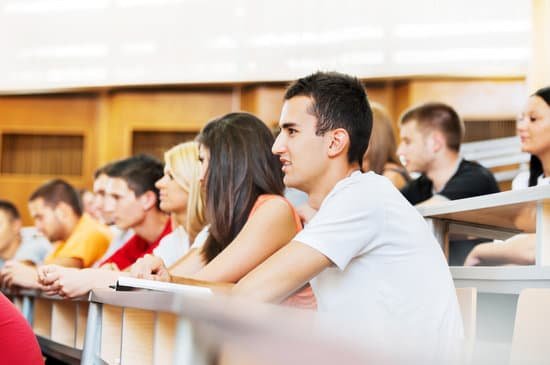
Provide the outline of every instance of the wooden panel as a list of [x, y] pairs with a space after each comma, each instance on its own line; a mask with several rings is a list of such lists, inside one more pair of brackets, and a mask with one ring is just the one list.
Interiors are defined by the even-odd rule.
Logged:
[[454, 107], [463, 119], [514, 119], [523, 107], [527, 94], [526, 84], [524, 80], [466, 80], [462, 81], [456, 80], [441, 81], [433, 80], [413, 80], [410, 85], [409, 106], [429, 101], [438, 101], [447, 103]]
[[510, 119], [506, 120], [464, 120], [465, 132], [463, 142], [469, 142], [514, 136], [516, 135], [516, 123], [515, 119]]
[[[9, 154], [1, 157], [3, 173], [0, 177], [1, 198], [8, 199], [19, 207], [25, 225], [31, 225], [32, 221], [25, 208], [30, 193], [47, 180], [56, 177], [66, 178], [77, 187], [91, 187], [92, 174], [97, 164], [97, 152], [98, 141], [95, 127], [97, 116], [97, 97], [91, 94], [59, 94], [55, 95], [9, 96], [0, 96], [0, 133], [4, 135], [46, 135], [55, 136], [80, 135], [82, 139], [80, 149], [80, 155], [75, 155], [72, 147], [70, 153], [64, 153], [62, 165], [73, 166], [68, 173], [77, 175], [64, 175], [66, 166], [61, 167], [55, 160], [49, 158], [50, 154], [41, 155], [32, 164], [32, 156], [37, 157], [37, 153], [25, 156], [20, 160], [13, 160]], [[28, 143], [19, 139], [15, 144], [21, 153], [29, 147]], [[0, 149], [5, 153], [11, 149], [8, 142], [8, 146], [4, 146]], [[56, 141], [54, 149], [50, 144], [50, 152], [59, 147]], [[43, 157], [54, 162], [45, 163]], [[36, 174], [52, 172], [46, 176]]]
[[157, 313], [154, 332], [154, 364], [156, 365], [173, 364], [174, 348], [174, 344], [176, 336], [177, 316], [169, 313]]
[[35, 174], [58, 175], [82, 175], [82, 170], [83, 150], [84, 140], [83, 136], [28, 134], [19, 134], [7, 133], [2, 135], [2, 157], [0, 170], [2, 174]]
[[76, 333], [76, 326], [77, 302], [62, 300], [64, 301], [57, 301], [53, 302], [52, 311], [51, 336], [52, 340], [70, 347], [75, 347]]
[[122, 337], [121, 360], [121, 365], [148, 365], [153, 363], [153, 354], [155, 318], [155, 313], [153, 312], [137, 309], [125, 308], [123, 315], [123, 330]]
[[76, 336], [75, 347], [79, 349], [83, 348], [85, 334], [86, 328], [86, 324], [88, 315], [89, 303], [87, 302], [79, 302], [77, 306], [76, 331]]
[[241, 110], [254, 114], [267, 124], [271, 128], [275, 127], [279, 121], [286, 86], [257, 86], [250, 88], [246, 88], [242, 91], [241, 100]]
[[33, 325], [33, 329], [36, 334], [42, 336], [46, 338], [50, 338], [51, 332], [52, 308], [52, 301], [39, 298], [35, 298], [34, 302]]
[[193, 140], [196, 137], [197, 133], [193, 132], [163, 131], [134, 131], [132, 138], [132, 154], [136, 154], [143, 153], [152, 155], [156, 157], [161, 161], [164, 161], [164, 153], [172, 147], [180, 143]]
[[120, 364], [121, 356], [122, 322], [123, 309], [119, 307], [115, 307], [107, 305], [103, 305], [102, 314], [101, 341], [100, 357], [109, 364]]
[[230, 112], [232, 107], [232, 95], [231, 90], [190, 91], [122, 91], [115, 93], [111, 96], [111, 104], [109, 108], [109, 151], [106, 156], [110, 159], [125, 157], [132, 153], [132, 134], [134, 130], [165, 131], [175, 131], [198, 132], [204, 124], [215, 117]]

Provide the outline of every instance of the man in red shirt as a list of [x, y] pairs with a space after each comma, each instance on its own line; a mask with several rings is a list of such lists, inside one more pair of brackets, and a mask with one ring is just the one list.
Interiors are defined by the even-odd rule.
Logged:
[[150, 156], [144, 155], [138, 155], [114, 163], [106, 172], [109, 178], [107, 184], [104, 205], [104, 211], [113, 217], [114, 223], [122, 230], [132, 229], [135, 234], [119, 249], [101, 263], [101, 267], [124, 270], [145, 254], [151, 253], [163, 237], [172, 231], [171, 222], [168, 216], [160, 210], [159, 192], [154, 183], [163, 176], [163, 165], [157, 160]]

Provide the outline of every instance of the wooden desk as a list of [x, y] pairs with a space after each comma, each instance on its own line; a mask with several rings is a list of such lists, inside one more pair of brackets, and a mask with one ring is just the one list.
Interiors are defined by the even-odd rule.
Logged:
[[448, 253], [448, 237], [455, 227], [457, 233], [468, 233], [486, 238], [503, 239], [515, 234], [523, 232], [528, 233], [536, 233], [537, 241], [536, 266], [550, 266], [550, 186], [541, 186], [515, 191], [511, 191], [465, 199], [445, 202], [431, 206], [419, 207], [419, 211], [432, 226], [434, 234], [441, 244], [445, 252]]

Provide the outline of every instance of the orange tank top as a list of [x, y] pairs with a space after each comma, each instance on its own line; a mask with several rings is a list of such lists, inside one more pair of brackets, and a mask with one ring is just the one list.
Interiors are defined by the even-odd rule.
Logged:
[[[309, 309], [316, 310], [317, 308], [316, 299], [310, 285], [306, 283], [306, 285], [282, 302], [283, 305], [305, 309]], [[253, 215], [262, 204], [271, 199], [281, 199], [287, 203], [291, 209], [295, 221], [296, 233], [302, 230], [303, 226], [300, 218], [295, 208], [287, 199], [282, 196], [273, 194], [262, 194], [257, 199], [250, 212], [249, 217]]]

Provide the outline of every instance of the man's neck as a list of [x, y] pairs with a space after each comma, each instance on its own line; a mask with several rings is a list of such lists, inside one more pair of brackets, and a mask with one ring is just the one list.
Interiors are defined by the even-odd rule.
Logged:
[[19, 234], [14, 237], [14, 239], [1, 251], [0, 252], [0, 258], [4, 260], [8, 260], [13, 258], [14, 257], [16, 252], [19, 247], [21, 242], [21, 238], [20, 234]]
[[147, 213], [143, 221], [138, 225], [132, 228], [136, 234], [150, 244], [156, 241], [163, 231], [165, 227], [166, 223], [169, 218], [167, 215], [162, 212], [155, 209], [153, 209]]
[[442, 151], [442, 155], [435, 159], [432, 163], [429, 169], [426, 174], [433, 184], [433, 189], [436, 191], [441, 191], [446, 184], [456, 172], [457, 167], [460, 157], [458, 153], [453, 151], [448, 150], [443, 152]]
[[313, 208], [317, 210], [319, 209], [323, 201], [338, 182], [350, 176], [355, 171], [360, 171], [359, 164], [355, 163], [353, 164], [346, 164], [329, 169], [320, 177], [315, 180], [315, 185], [308, 189], [308, 204]]

